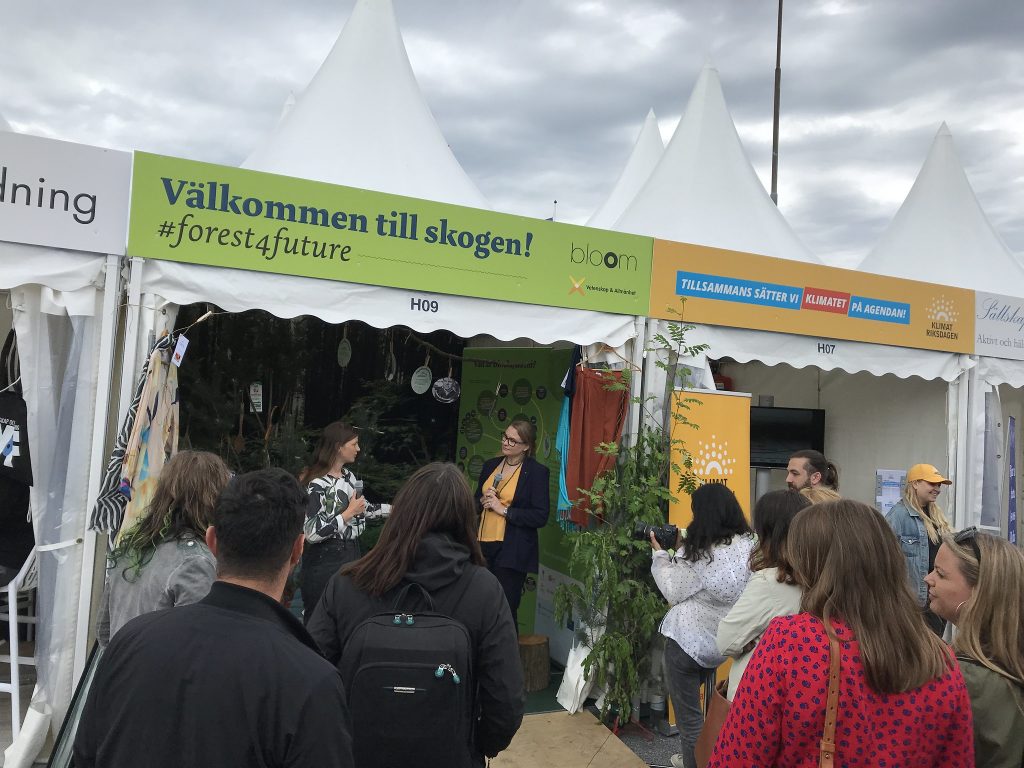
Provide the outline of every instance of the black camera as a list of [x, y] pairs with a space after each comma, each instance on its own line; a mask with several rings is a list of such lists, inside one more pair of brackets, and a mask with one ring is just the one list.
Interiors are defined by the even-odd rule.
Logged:
[[671, 524], [666, 524], [662, 526], [653, 526], [639, 521], [635, 523], [632, 538], [638, 541], [650, 541], [650, 535], [653, 531], [656, 540], [664, 550], [675, 549], [679, 533], [679, 528]]

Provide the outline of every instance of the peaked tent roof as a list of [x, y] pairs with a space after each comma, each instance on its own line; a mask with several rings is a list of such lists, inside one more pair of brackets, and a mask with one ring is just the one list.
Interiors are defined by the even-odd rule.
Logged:
[[[456, 161], [419, 92], [397, 26], [391, 0], [358, 0], [347, 25], [317, 75], [290, 110], [287, 103], [280, 122], [265, 145], [251, 155], [242, 167], [480, 208], [490, 207]], [[327, 281], [312, 284], [309, 278], [277, 274], [272, 281], [259, 273], [150, 259], [142, 268], [143, 291], [179, 304], [206, 300], [232, 312], [261, 308], [283, 318], [309, 313], [334, 324], [356, 319], [379, 328], [401, 323], [423, 332], [445, 329], [467, 338], [483, 333], [506, 342], [523, 336], [544, 344], [566, 339], [577, 344], [606, 343], [617, 347], [637, 334], [633, 316], [539, 306], [379, 286]]]
[[862, 271], [1024, 297], [1024, 269], [997, 234], [981, 208], [956, 153], [951, 133], [944, 122], [937, 133], [927, 157], [907, 197], [879, 241], [857, 268]]
[[653, 109], [650, 109], [645, 119], [632, 151], [619, 177], [608, 196], [587, 222], [587, 226], [607, 229], [612, 227], [648, 179], [664, 152], [664, 145]]
[[706, 64], [696, 83], [682, 118], [659, 163], [644, 186], [613, 227], [617, 230], [666, 239], [814, 263], [821, 262], [798, 238], [764, 189], [744, 150], [726, 104], [717, 70]]
[[418, 87], [397, 23], [391, 0], [359, 0], [328, 57], [294, 106], [285, 113], [266, 144], [252, 153], [242, 167], [479, 208], [491, 207], [454, 157]]

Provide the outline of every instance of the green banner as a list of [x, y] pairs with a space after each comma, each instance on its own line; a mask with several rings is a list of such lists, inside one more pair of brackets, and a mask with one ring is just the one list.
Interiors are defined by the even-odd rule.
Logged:
[[634, 315], [648, 314], [653, 243], [652, 239], [252, 171], [138, 152], [134, 158], [128, 254], [133, 256], [519, 302]]
[[[501, 454], [500, 440], [510, 422], [521, 419], [531, 421], [537, 428], [537, 459], [550, 470], [550, 496], [552, 512], [546, 526], [539, 531], [540, 562], [542, 566], [566, 573], [569, 551], [554, 513], [558, 497], [558, 478], [560, 457], [554, 446], [564, 393], [560, 385], [571, 360], [571, 349], [527, 348], [466, 348], [462, 372], [457, 461], [475, 490], [484, 460]], [[538, 607], [536, 574], [528, 578], [518, 617], [520, 633], [531, 634], [534, 630]], [[550, 614], [550, 606], [543, 605], [540, 610]]]

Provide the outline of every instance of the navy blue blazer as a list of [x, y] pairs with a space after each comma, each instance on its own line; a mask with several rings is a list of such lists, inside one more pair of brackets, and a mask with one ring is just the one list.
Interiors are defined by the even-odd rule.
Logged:
[[[549, 469], [533, 458], [526, 457], [521, 467], [512, 503], [507, 512], [505, 534], [501, 551], [492, 565], [534, 574], [538, 569], [538, 529], [546, 526], [550, 512]], [[483, 496], [483, 484], [501, 461], [503, 457], [495, 457], [484, 462], [476, 491], [477, 501]]]

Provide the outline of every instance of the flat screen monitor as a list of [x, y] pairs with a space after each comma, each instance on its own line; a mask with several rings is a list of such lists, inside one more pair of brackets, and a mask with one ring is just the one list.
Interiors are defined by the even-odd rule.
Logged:
[[825, 411], [817, 409], [784, 408], [752, 406], [750, 416], [750, 445], [751, 467], [786, 468], [790, 456], [798, 450], [813, 449], [824, 453], [824, 427]]

